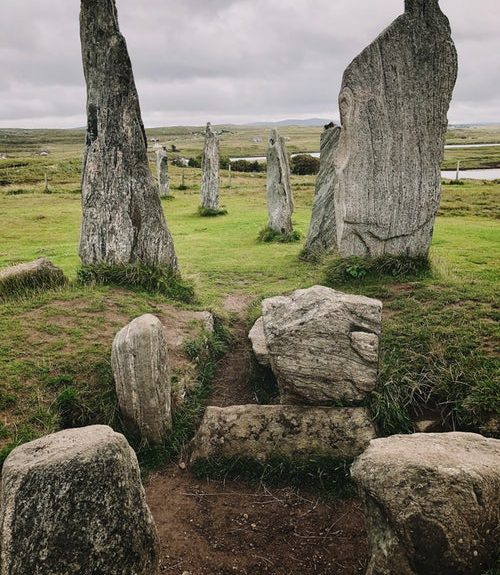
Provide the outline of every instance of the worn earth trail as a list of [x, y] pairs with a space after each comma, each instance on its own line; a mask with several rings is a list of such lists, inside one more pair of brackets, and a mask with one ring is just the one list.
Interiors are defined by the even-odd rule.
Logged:
[[[257, 485], [241, 481], [197, 479], [175, 462], [150, 477], [146, 486], [147, 498], [158, 528], [161, 545], [161, 572], [179, 575], [214, 575], [247, 574], [302, 575], [306, 573], [317, 575], [352, 575], [364, 572], [367, 556], [367, 545], [363, 513], [358, 500], [324, 500], [316, 493], [307, 489], [273, 488], [263, 484]], [[210, 404], [222, 406], [256, 402], [249, 382], [251, 365], [251, 359], [244, 318], [250, 299], [230, 295], [225, 301], [225, 308], [237, 316], [233, 329], [235, 340], [233, 349], [217, 367]]]

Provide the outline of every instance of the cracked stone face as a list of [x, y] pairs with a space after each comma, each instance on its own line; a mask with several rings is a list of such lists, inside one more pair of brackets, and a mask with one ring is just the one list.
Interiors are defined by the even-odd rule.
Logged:
[[140, 262], [147, 265], [160, 266], [176, 271], [177, 262], [172, 238], [167, 227], [157, 189], [148, 164], [146, 136], [141, 117], [139, 102], [125, 39], [119, 31], [115, 0], [81, 0], [80, 27], [83, 64], [87, 88], [87, 114], [88, 122], [82, 174], [82, 202], [83, 214], [80, 242], [80, 256], [83, 264], [126, 264]]
[[375, 389], [378, 366], [378, 349], [381, 321], [382, 303], [378, 300], [342, 293], [320, 285], [309, 289], [299, 290], [290, 295], [266, 299], [262, 304], [264, 334], [272, 369], [277, 379], [282, 404], [327, 405], [340, 402], [348, 406], [362, 401]]
[[498, 526], [500, 522], [500, 441], [469, 433], [429, 433], [425, 434], [399, 435], [371, 441], [369, 447], [354, 463], [351, 472], [364, 499], [371, 555], [367, 575], [480, 575], [493, 566], [498, 546]]
[[292, 232], [292, 217], [294, 206], [290, 182], [290, 170], [289, 161], [284, 138], [279, 135], [278, 131], [275, 128], [270, 134], [267, 156], [267, 188], [268, 210], [269, 219], [268, 223], [268, 227], [275, 232], [279, 234], [285, 234]]
[[426, 256], [431, 242], [435, 216], [439, 206], [441, 181], [440, 164], [442, 160], [447, 126], [447, 114], [457, 75], [457, 58], [448, 20], [439, 7], [438, 0], [406, 0], [404, 14], [397, 19], [349, 65], [344, 74], [339, 100], [342, 129], [333, 162], [336, 174], [334, 192], [338, 250], [342, 256], [380, 256], [385, 254]]
[[207, 124], [202, 163], [201, 206], [206, 209], [213, 210], [219, 210], [219, 140], [212, 128], [210, 123]]

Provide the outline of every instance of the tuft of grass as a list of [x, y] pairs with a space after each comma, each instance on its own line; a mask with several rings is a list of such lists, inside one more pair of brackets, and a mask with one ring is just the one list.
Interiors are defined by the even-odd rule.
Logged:
[[226, 215], [228, 213], [226, 209], [222, 208], [215, 209], [203, 207], [204, 206], [199, 206], [198, 209], [198, 215], [202, 217], [214, 217]]
[[202, 460], [196, 461], [191, 467], [192, 474], [200, 478], [210, 478], [230, 480], [240, 480], [277, 486], [294, 486], [307, 489], [318, 490], [336, 497], [348, 498], [353, 496], [356, 491], [350, 475], [350, 467], [353, 460], [339, 460], [326, 457], [319, 457], [303, 460], [278, 458], [260, 462], [247, 458], [233, 458]]
[[350, 282], [354, 280], [360, 281], [364, 281], [365, 279], [387, 277], [399, 280], [408, 279], [420, 279], [430, 275], [431, 269], [430, 262], [427, 256], [412, 257], [406, 256], [385, 255], [377, 258], [371, 258], [353, 257], [341, 259], [335, 259], [327, 265], [325, 277], [325, 285], [333, 287], [339, 283]]
[[293, 243], [301, 240], [301, 236], [300, 232], [293, 230], [289, 232], [283, 233], [273, 230], [268, 226], [260, 230], [257, 238], [258, 242], [265, 243], [275, 242], [280, 243]]
[[140, 289], [148, 292], [161, 294], [169, 298], [186, 303], [193, 303], [195, 299], [194, 289], [192, 285], [184, 280], [178, 275], [165, 268], [149, 266], [140, 263], [123, 265], [113, 265], [102, 263], [103, 264], [81, 266], [77, 273], [77, 281], [84, 285], [114, 285], [123, 287]]

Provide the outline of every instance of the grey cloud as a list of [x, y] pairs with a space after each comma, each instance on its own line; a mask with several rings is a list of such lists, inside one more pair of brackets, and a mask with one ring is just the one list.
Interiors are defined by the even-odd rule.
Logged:
[[[146, 124], [151, 125], [215, 122], [278, 119], [293, 116], [338, 116], [337, 97], [343, 71], [351, 60], [404, 9], [402, 0], [184, 0], [117, 0], [120, 23], [129, 47]], [[78, 25], [79, 0], [4, 0], [0, 25], [0, 126], [71, 126], [84, 124], [85, 93], [81, 68]], [[499, 0], [441, 0], [442, 8], [450, 18], [460, 57], [460, 73], [449, 119], [455, 122], [500, 121], [500, 40], [497, 30], [500, 13]]]

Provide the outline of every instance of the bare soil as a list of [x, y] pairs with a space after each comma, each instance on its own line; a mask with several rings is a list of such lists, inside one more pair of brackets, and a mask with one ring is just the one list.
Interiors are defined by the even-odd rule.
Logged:
[[[183, 575], [273, 574], [278, 575], [351, 575], [364, 573], [368, 554], [364, 519], [359, 500], [327, 500], [317, 493], [289, 488], [271, 488], [263, 484], [255, 485], [242, 481], [201, 480], [176, 464], [171, 464], [163, 470], [150, 477], [146, 488], [147, 498], [159, 532], [161, 548], [161, 572]], [[226, 300], [228, 310], [236, 314], [237, 319], [233, 327], [235, 342], [233, 349], [219, 365], [215, 377], [210, 405], [224, 406], [256, 402], [250, 383], [251, 347], [248, 341], [244, 319], [245, 311], [250, 302], [230, 295]]]

